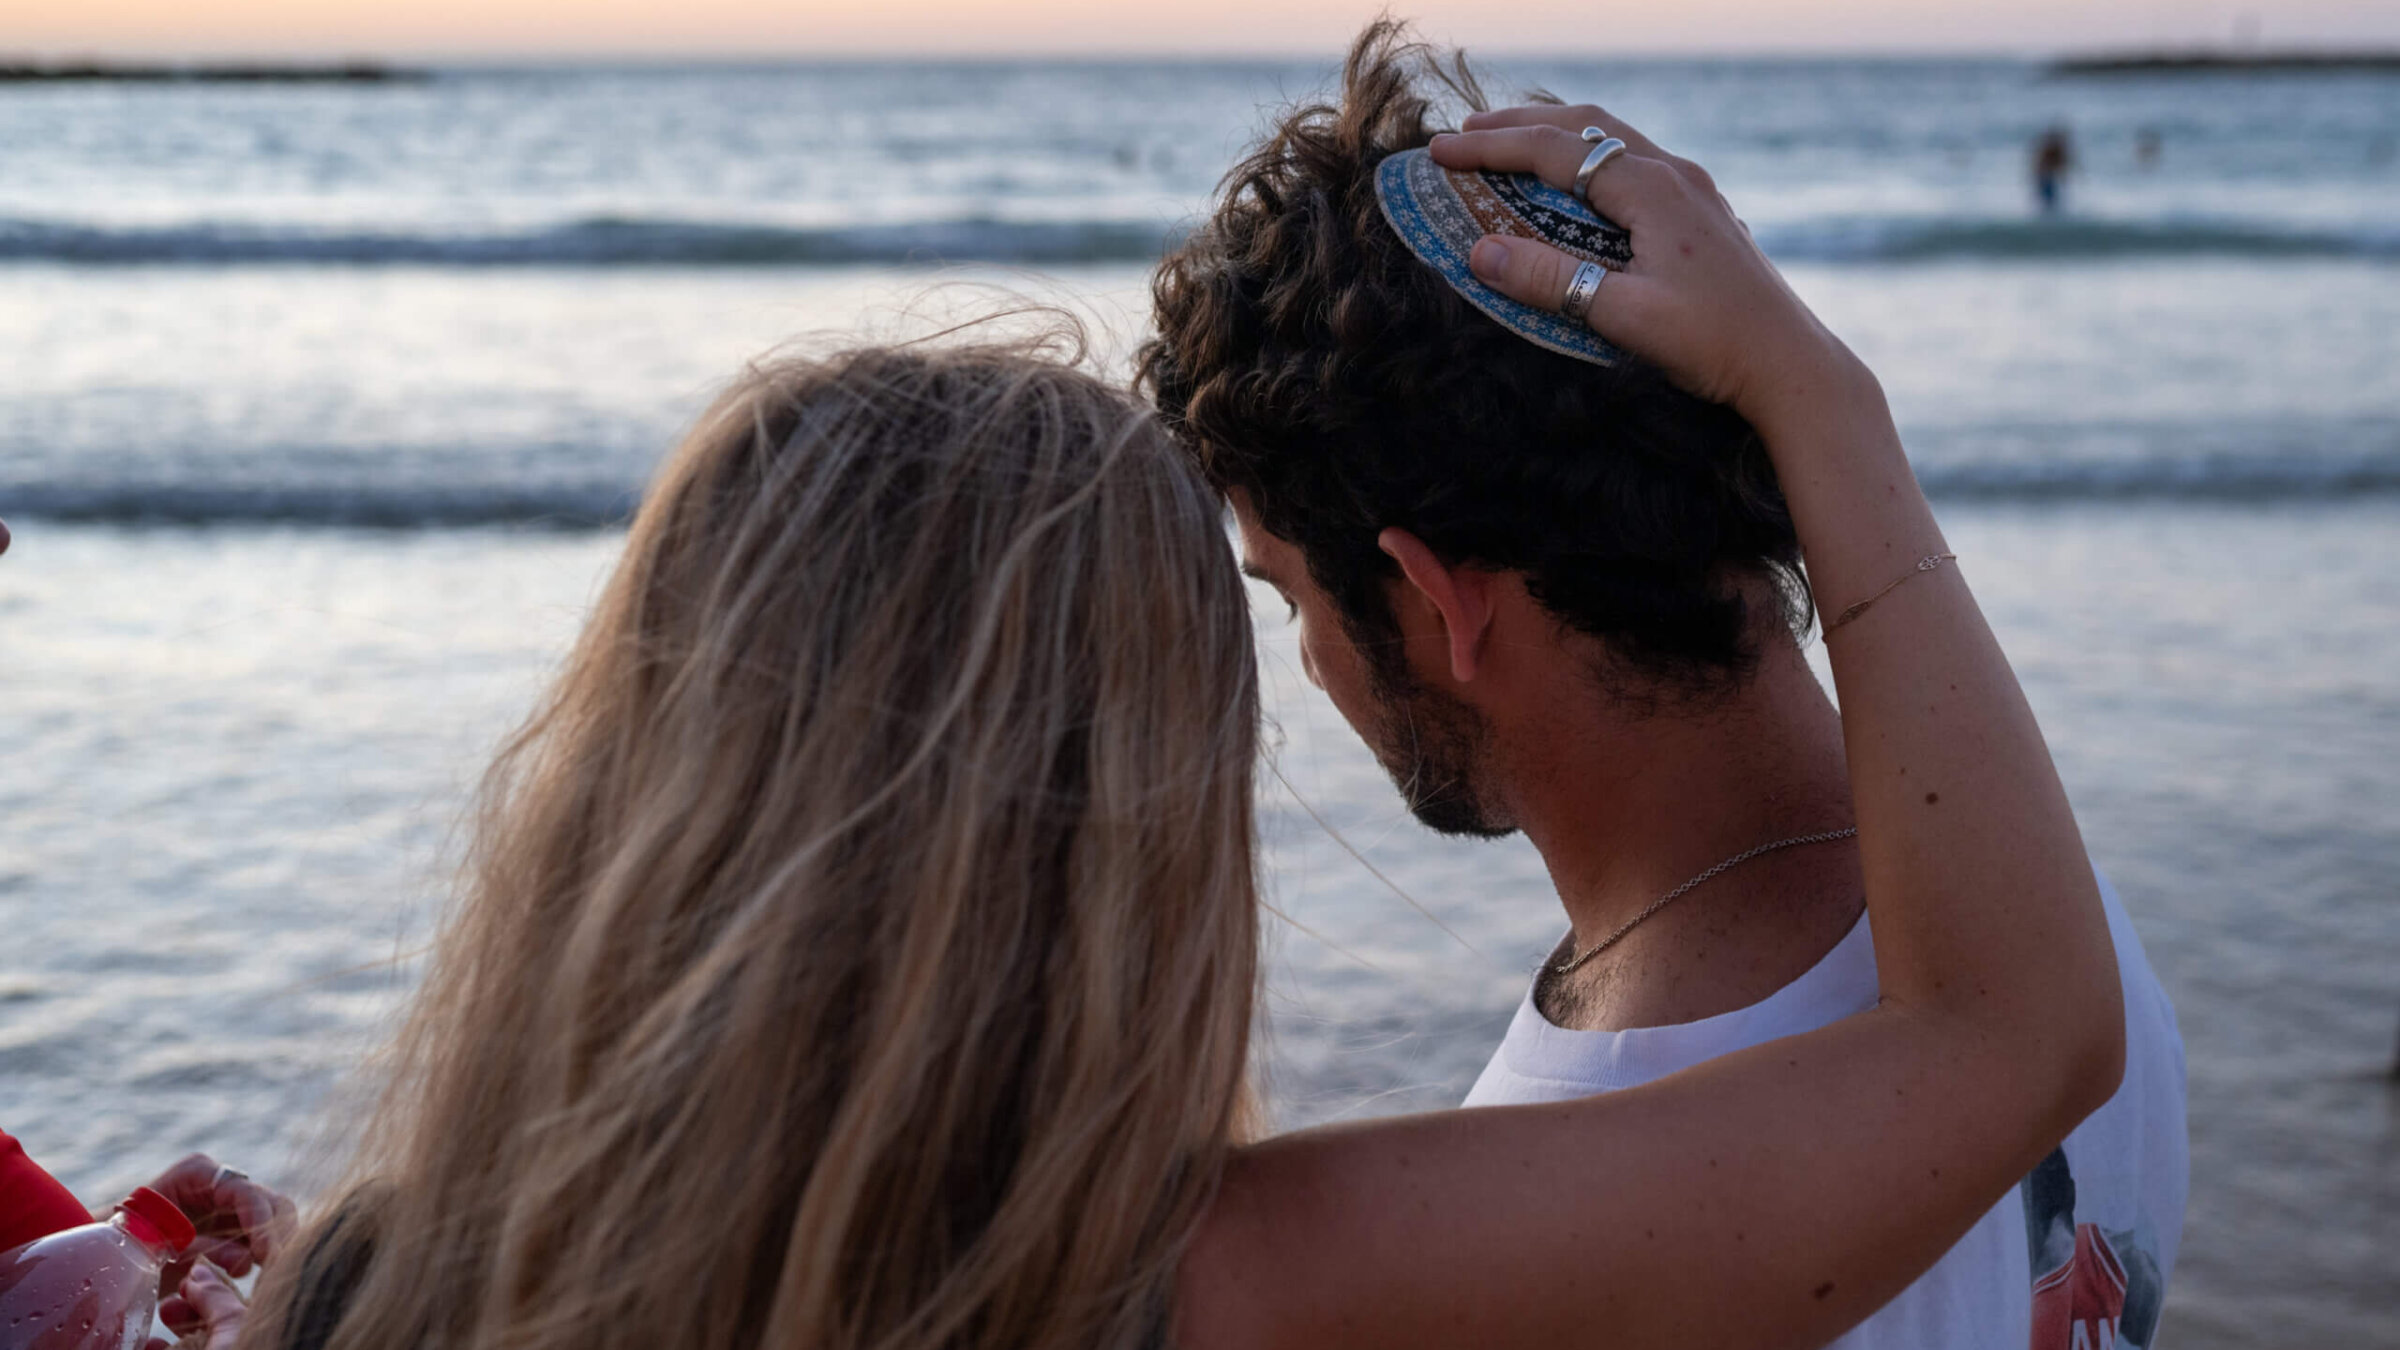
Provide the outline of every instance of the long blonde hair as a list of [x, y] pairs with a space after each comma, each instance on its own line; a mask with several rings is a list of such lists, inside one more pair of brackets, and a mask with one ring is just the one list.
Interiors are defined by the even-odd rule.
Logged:
[[[1243, 1105], [1258, 944], [1251, 806], [1258, 712], [1248, 613], [1215, 498], [1132, 399], [1070, 364], [1067, 343], [890, 346], [757, 366], [705, 415], [648, 493], [614, 576], [556, 685], [492, 770], [466, 885], [399, 1041], [349, 1187], [350, 1210], [372, 1210], [373, 1252], [330, 1340], [331, 1350], [717, 1350], [721, 1347], [1132, 1347], [1156, 1336], [1182, 1243], [1209, 1194]], [[295, 1260], [269, 1279], [252, 1332], [273, 1347], [294, 1321]]]

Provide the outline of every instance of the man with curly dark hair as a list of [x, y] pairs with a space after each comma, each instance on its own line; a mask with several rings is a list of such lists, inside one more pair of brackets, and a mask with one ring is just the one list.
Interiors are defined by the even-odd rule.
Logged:
[[[1491, 271], [1493, 239], [1434, 258], [1391, 194], [1461, 168], [1457, 149], [1398, 159], [1434, 142], [1444, 103], [1486, 109], [1474, 72], [1385, 22], [1369, 27], [1345, 62], [1338, 100], [1297, 107], [1230, 173], [1214, 212], [1167, 258], [1153, 284], [1157, 334], [1140, 352], [1138, 377], [1190, 455], [1231, 503], [1247, 571], [1291, 604], [1305, 669], [1373, 750], [1421, 821], [1442, 833], [1489, 837], [1522, 831], [1543, 855], [1572, 929], [1542, 969], [1467, 1105], [1552, 1101], [1636, 1085], [1873, 1006], [1877, 987], [1841, 718], [1801, 654], [1814, 615], [1791, 515], [1760, 436], [1732, 407], [1693, 396], [1654, 366], [1548, 324], [1576, 309], [1572, 251], [1498, 241], [1507, 284]], [[2127, 988], [2129, 1086], [2067, 1142], [2096, 1210], [2143, 1234], [2161, 1288], [2181, 1225], [2184, 1174], [2181, 1055], [2172, 1013], [2112, 892], [2103, 884]], [[2024, 1207], [2004, 1202], [1971, 1230], [1932, 1272], [1836, 1344], [1848, 1350], [1970, 1346], [2022, 1350], [2032, 1331]], [[1463, 141], [1522, 157], [1540, 136], [1547, 185], [1496, 177], [1454, 188], [1453, 219], [1485, 221], [1478, 206], [1586, 185], [1630, 141], [1641, 182], [1716, 195], [1706, 175], [1595, 108], [1529, 108], [1475, 118]], [[1583, 303], [1638, 305], [1642, 276], [1609, 276]], [[1950, 559], [1894, 559], [1903, 579]], [[1922, 809], [1945, 810], [1938, 785], [1925, 785]]]
[[[1793, 526], [1760, 440], [1734, 411], [1681, 393], [1654, 368], [1631, 360], [1604, 367], [1540, 348], [1475, 310], [1386, 225], [1372, 180], [1383, 157], [1431, 141], [1440, 94], [1482, 108], [1475, 72], [1379, 23], [1358, 42], [1344, 70], [1340, 103], [1296, 108], [1229, 176], [1218, 210], [1165, 261], [1153, 285], [1158, 334], [1140, 353], [1141, 380], [1181, 439], [1234, 506], [1249, 568], [1294, 604], [1306, 665], [1378, 755], [1423, 823], [1445, 833], [1493, 837], [1523, 830], [1542, 851], [1580, 932], [1604, 915], [1620, 921], [1701, 867], [1753, 843], [1849, 825], [1838, 719], [1799, 652], [1806, 602]], [[1853, 848], [1838, 841], [1762, 859], [1663, 912], [1619, 949], [1538, 990], [1543, 1010], [1566, 1026], [1645, 1025], [1696, 1018], [1754, 1001], [1807, 969], [1854, 925], [1861, 911]], [[1468, 623], [1489, 636], [1478, 654], [1448, 654]]]

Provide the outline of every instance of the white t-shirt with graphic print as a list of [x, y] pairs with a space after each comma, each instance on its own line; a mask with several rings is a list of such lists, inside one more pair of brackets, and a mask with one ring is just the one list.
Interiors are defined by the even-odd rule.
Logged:
[[[2178, 1246], [2188, 1190], [2185, 1058], [2173, 1011], [2112, 886], [2099, 882], [2124, 983], [2126, 1074], [2118, 1092], [1918, 1281], [1831, 1346], [1850, 1350], [2150, 1350]], [[1864, 919], [1809, 972], [1755, 1005], [1691, 1023], [1613, 1032], [1568, 1031], [1547, 1022], [1528, 993], [1498, 1051], [1464, 1101], [1467, 1107], [1557, 1101], [1633, 1086], [1747, 1047], [1820, 1027], [1875, 1005], [1878, 989], [1871, 930]]]

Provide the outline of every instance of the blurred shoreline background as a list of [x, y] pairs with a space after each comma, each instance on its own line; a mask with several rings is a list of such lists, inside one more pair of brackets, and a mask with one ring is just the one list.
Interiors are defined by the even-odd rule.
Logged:
[[[1324, 61], [1016, 59], [717, 64], [436, 65], [421, 81], [34, 83], [0, 85], [0, 506], [19, 533], [0, 590], [0, 1120], [87, 1196], [109, 1194], [192, 1146], [306, 1187], [321, 1159], [313, 1122], [409, 986], [474, 774], [571, 639], [648, 469], [736, 364], [798, 334], [911, 331], [1002, 286], [1053, 297], [1089, 315], [1112, 362], [1141, 331], [1147, 268], [1273, 107], [1324, 87]], [[2095, 857], [2118, 884], [2180, 1009], [2191, 1058], [2194, 1204], [2165, 1324], [2169, 1346], [2390, 1346], [2400, 1339], [2400, 1099], [2389, 1084], [2400, 980], [2400, 73], [2062, 74], [2020, 58], [1501, 59], [1492, 86], [1600, 101], [1711, 169], [1800, 290], [1882, 375], [1927, 485], [2048, 729]], [[1281, 748], [1264, 800], [1278, 925], [1267, 1072], [1287, 1124], [1455, 1103], [1563, 922], [1531, 851], [1431, 839], [1298, 670], [1273, 602], [1257, 610]], [[2069, 128], [2077, 162], [2056, 218], [2036, 216], [2026, 155], [2050, 125]], [[1352, 847], [1457, 936], [1415, 911], [1348, 852]]]

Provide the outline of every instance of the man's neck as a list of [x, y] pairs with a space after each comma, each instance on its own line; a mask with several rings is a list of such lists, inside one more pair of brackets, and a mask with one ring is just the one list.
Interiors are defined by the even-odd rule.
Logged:
[[[1851, 813], [1839, 718], [1795, 646], [1775, 641], [1743, 687], [1701, 707], [1669, 706], [1632, 718], [1604, 695], [1565, 700], [1542, 724], [1510, 737], [1504, 774], [1513, 817], [1542, 854], [1574, 929], [1573, 950], [1585, 952], [1674, 888], [1724, 860], [1764, 843], [1849, 826]], [[1855, 848], [1845, 842], [1783, 849], [1742, 864], [1675, 901], [1570, 977], [1542, 981], [1543, 1010], [1569, 1025], [1608, 1029], [1688, 1021], [1748, 1005], [1806, 972], [1855, 923], [1861, 899]]]

